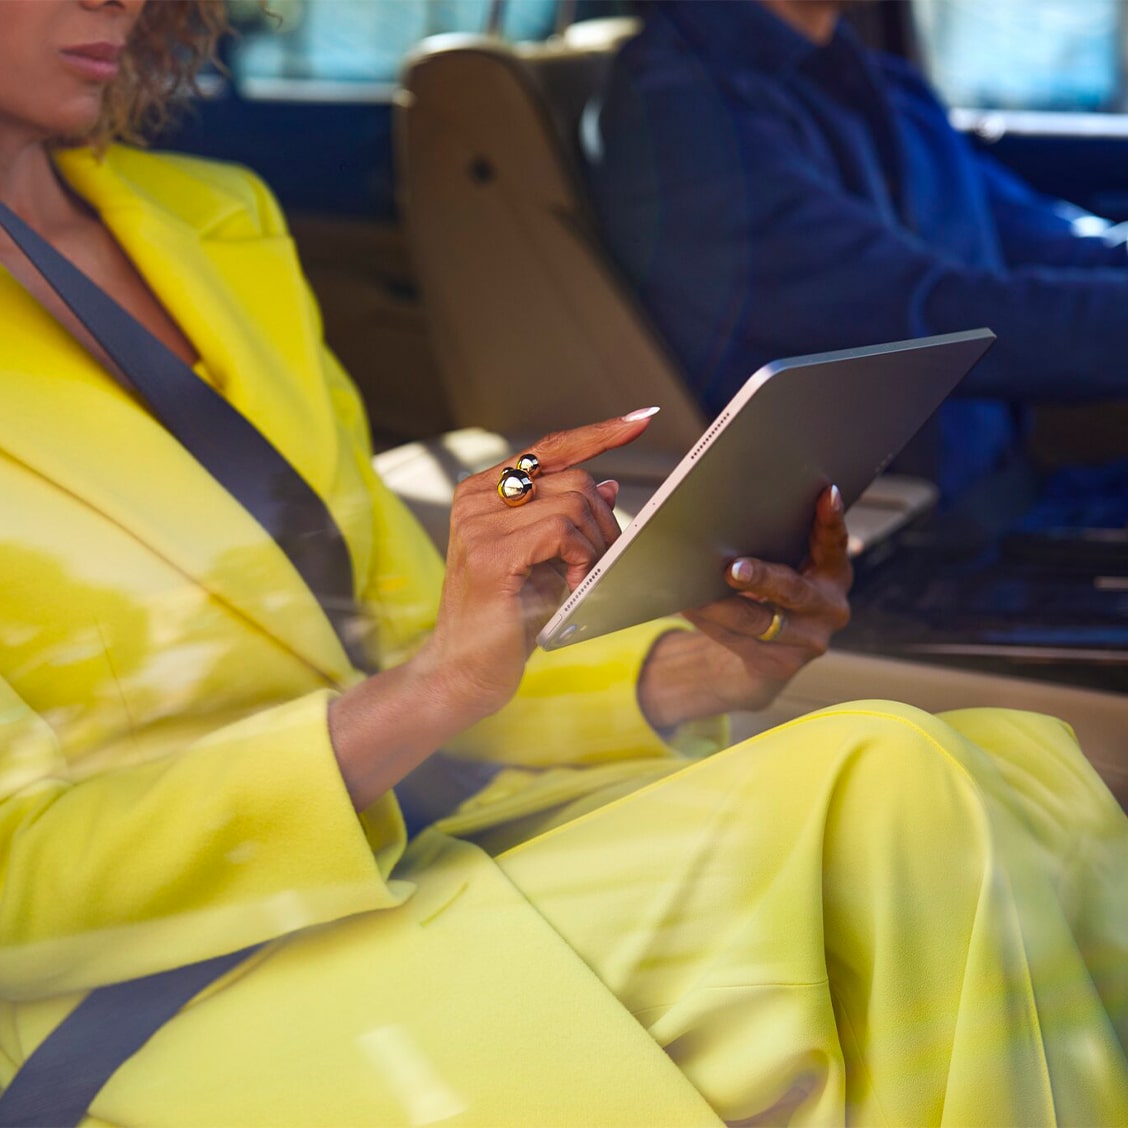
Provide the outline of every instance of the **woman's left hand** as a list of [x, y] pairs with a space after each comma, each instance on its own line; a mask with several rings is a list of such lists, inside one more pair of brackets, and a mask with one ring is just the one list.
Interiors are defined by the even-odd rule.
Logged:
[[672, 632], [657, 641], [640, 676], [639, 695], [644, 712], [655, 727], [665, 728], [686, 720], [734, 710], [753, 710], [765, 707], [806, 663], [826, 652], [832, 635], [850, 620], [847, 594], [854, 574], [847, 554], [847, 535], [840, 493], [832, 486], [820, 496], [810, 536], [808, 559], [800, 570], [749, 558], [739, 558], [730, 565], [725, 579], [737, 594], [684, 614], [698, 629], [698, 633]]

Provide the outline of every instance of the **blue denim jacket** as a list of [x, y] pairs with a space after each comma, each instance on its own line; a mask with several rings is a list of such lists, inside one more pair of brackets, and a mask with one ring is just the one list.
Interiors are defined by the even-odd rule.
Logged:
[[949, 498], [996, 465], [1020, 435], [1023, 402], [1114, 398], [1128, 394], [1125, 248], [1100, 234], [1102, 223], [1071, 205], [1040, 195], [958, 133], [920, 75], [903, 60], [866, 49], [843, 20], [830, 43], [818, 47], [752, 0], [667, 0], [647, 3], [644, 30], [620, 52], [605, 89], [584, 118], [584, 142], [591, 196], [609, 246], [709, 410], [717, 411], [751, 372], [768, 359], [988, 325], [999, 335], [997, 344], [940, 414], [933, 472]]

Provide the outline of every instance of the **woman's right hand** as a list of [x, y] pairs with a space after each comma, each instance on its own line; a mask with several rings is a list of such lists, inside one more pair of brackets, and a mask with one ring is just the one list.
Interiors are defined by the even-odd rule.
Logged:
[[585, 577], [621, 532], [612, 512], [618, 488], [615, 482], [597, 483], [575, 465], [639, 437], [652, 413], [634, 412], [629, 416], [547, 435], [530, 447], [541, 464], [529, 502], [510, 508], [497, 495], [498, 478], [511, 459], [463, 481], [456, 490], [452, 510], [446, 577], [435, 631], [428, 642], [426, 660], [443, 671], [448, 691], [481, 717], [498, 710], [515, 692], [538, 632], [562, 601]]
[[577, 586], [620, 533], [612, 511], [618, 488], [616, 482], [597, 483], [576, 465], [635, 439], [646, 429], [654, 408], [583, 427], [547, 435], [529, 448], [541, 463], [531, 499], [519, 507], [508, 507], [498, 495], [499, 474], [524, 452], [458, 484], [453, 501], [446, 573], [434, 632], [409, 662], [370, 678], [341, 695], [330, 706], [329, 723], [333, 747], [354, 805], [360, 810], [396, 784], [434, 750], [477, 721], [501, 708], [515, 693], [538, 632], [569, 591]]

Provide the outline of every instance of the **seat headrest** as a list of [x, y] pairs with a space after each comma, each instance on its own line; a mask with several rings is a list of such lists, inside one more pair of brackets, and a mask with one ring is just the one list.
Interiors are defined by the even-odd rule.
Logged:
[[447, 33], [424, 38], [406, 58], [402, 82], [410, 91], [412, 72], [418, 67], [433, 64], [448, 55], [476, 55], [483, 62], [509, 68], [540, 102], [544, 111], [553, 124], [567, 159], [574, 163], [578, 158], [580, 120], [587, 104], [602, 86], [609, 65], [620, 46], [639, 31], [640, 23], [636, 19], [624, 17], [587, 20], [569, 26], [562, 34], [541, 42], [509, 43], [496, 36], [467, 33]]

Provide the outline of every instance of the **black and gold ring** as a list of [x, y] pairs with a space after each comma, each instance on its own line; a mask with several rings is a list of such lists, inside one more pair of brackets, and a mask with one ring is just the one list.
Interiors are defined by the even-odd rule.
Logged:
[[534, 488], [532, 478], [529, 473], [522, 469], [515, 467], [507, 467], [501, 473], [497, 486], [498, 495], [507, 506], [514, 507], [521, 506], [532, 498]]

